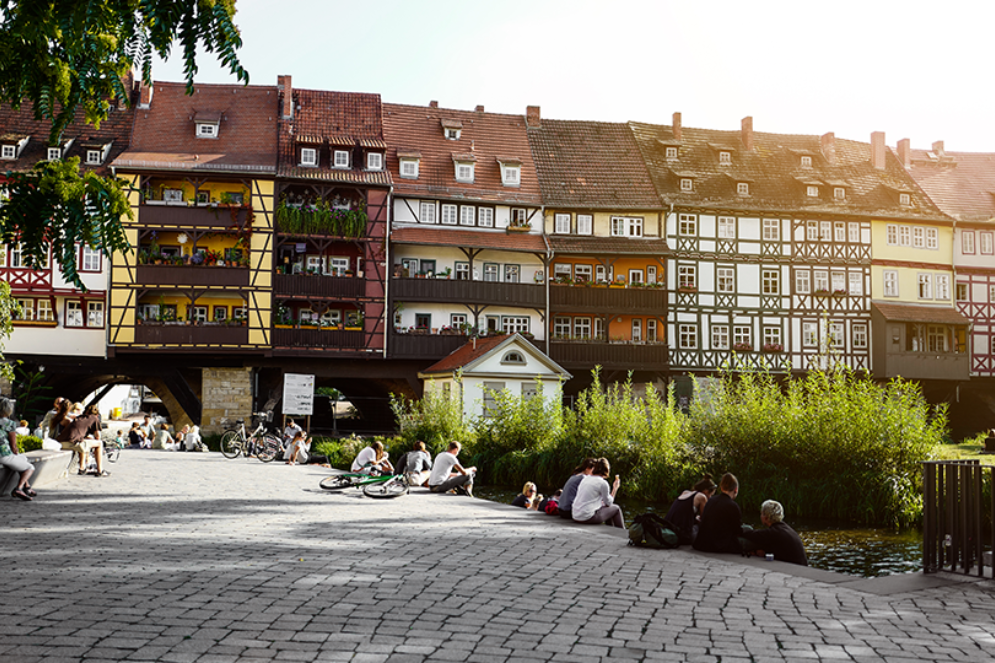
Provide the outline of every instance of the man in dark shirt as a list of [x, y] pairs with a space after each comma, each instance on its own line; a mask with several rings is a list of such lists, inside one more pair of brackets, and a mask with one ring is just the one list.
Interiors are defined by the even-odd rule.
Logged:
[[783, 522], [784, 511], [782, 506], [778, 501], [768, 500], [761, 505], [761, 521], [765, 525], [765, 529], [746, 532], [742, 535], [755, 547], [754, 554], [761, 556], [767, 554], [773, 554], [775, 560], [807, 566], [807, 558], [802, 541], [799, 536], [790, 526]]
[[741, 553], [740, 537], [743, 531], [741, 510], [735, 499], [738, 494], [738, 479], [730, 473], [726, 473], [721, 479], [719, 485], [720, 493], [710, 498], [703, 509], [698, 534], [692, 545], [694, 549], [706, 552]]

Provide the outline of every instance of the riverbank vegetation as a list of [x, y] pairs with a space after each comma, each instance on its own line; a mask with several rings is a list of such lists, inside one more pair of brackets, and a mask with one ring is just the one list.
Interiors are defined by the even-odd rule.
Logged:
[[648, 388], [638, 393], [630, 383], [602, 385], [595, 370], [592, 385], [580, 394], [572, 410], [504, 393], [495, 394], [489, 416], [466, 421], [458, 401], [433, 393], [417, 401], [395, 398], [393, 404], [400, 431], [396, 438], [386, 442], [394, 459], [409, 449], [414, 440], [423, 440], [438, 454], [452, 438], [463, 442], [462, 462], [480, 467], [480, 481], [490, 484], [520, 485], [529, 479], [550, 490], [562, 485], [574, 465], [585, 456], [607, 456], [614, 472], [621, 475], [623, 493], [638, 499], [667, 503], [707, 472], [716, 478], [727, 471], [736, 474], [742, 486], [738, 500], [744, 509], [757, 509], [764, 499], [778, 499], [791, 516], [817, 517], [864, 524], [914, 526], [922, 514], [920, 461], [935, 458], [946, 431], [946, 408], [928, 406], [917, 384], [896, 379], [883, 385], [846, 369], [829, 372], [812, 372], [803, 377], [779, 378], [768, 372], [726, 373], [715, 379], [695, 381], [695, 397], [686, 411], [678, 407], [673, 394]]

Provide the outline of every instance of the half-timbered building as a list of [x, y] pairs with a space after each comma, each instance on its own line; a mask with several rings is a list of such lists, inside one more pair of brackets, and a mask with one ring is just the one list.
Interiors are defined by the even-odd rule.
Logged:
[[[49, 257], [43, 265], [28, 266], [18, 244], [0, 245], [0, 278], [10, 283], [13, 296], [20, 306], [20, 312], [13, 322], [13, 334], [5, 343], [6, 352], [11, 356], [52, 355], [79, 357], [106, 357], [106, 321], [108, 280], [110, 261], [96, 248], [78, 244], [76, 270], [87, 290], [79, 290], [64, 278], [56, 262]], [[0, 173], [29, 170], [40, 162], [79, 158], [81, 170], [109, 176], [111, 162], [129, 146], [134, 112], [123, 103], [111, 107], [107, 118], [98, 128], [85, 122], [82, 110], [66, 128], [57, 144], [50, 143], [51, 122], [34, 120], [34, 110], [28, 102], [15, 111], [7, 104], [0, 105]]]
[[529, 117], [528, 135], [539, 176], [544, 206], [543, 228], [550, 248], [548, 354], [584, 383], [593, 367], [602, 366], [607, 380], [632, 375], [642, 383], [664, 378], [668, 369], [666, 280], [668, 246], [663, 234], [663, 208], [631, 133], [626, 124], [541, 119], [537, 108]]
[[519, 333], [540, 340], [544, 338], [546, 246], [542, 236], [540, 190], [522, 116], [488, 113], [480, 105], [473, 112], [441, 108], [434, 102], [427, 107], [385, 104], [383, 121], [387, 145], [387, 162], [394, 185], [390, 237], [391, 263], [390, 298], [393, 331], [388, 340], [388, 357], [422, 359], [441, 358], [463, 344], [468, 334]]
[[390, 175], [386, 165], [386, 145], [383, 134], [380, 95], [370, 94], [293, 89], [290, 76], [280, 76], [279, 155], [276, 217], [274, 294], [275, 308], [273, 350], [275, 356], [383, 357], [386, 292], [386, 242]]

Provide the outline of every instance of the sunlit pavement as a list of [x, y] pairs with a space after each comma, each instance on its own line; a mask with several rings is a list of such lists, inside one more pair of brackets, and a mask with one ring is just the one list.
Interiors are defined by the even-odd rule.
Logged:
[[393, 500], [372, 500], [357, 490], [329, 494], [317, 488], [325, 470], [202, 454], [126, 450], [109, 477], [71, 477], [43, 489], [32, 504], [0, 497], [0, 555], [2, 562], [0, 661], [160, 661], [200, 663], [257, 660], [381, 662], [460, 661], [504, 662], [521, 661], [788, 661], [810, 659], [869, 661], [995, 661], [995, 582], [921, 576], [861, 580], [760, 560], [630, 548], [607, 527], [570, 526], [559, 519], [468, 498], [419, 492]]

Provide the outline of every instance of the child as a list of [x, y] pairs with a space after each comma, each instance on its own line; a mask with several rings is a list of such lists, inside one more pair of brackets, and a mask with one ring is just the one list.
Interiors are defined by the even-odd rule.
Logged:
[[122, 449], [126, 447], [127, 445], [124, 439], [125, 430], [118, 430], [115, 438], [114, 443], [117, 448]]
[[538, 510], [549, 515], [558, 515], [559, 513], [558, 504], [559, 498], [562, 493], [562, 489], [557, 489], [553, 495], [540, 502]]

